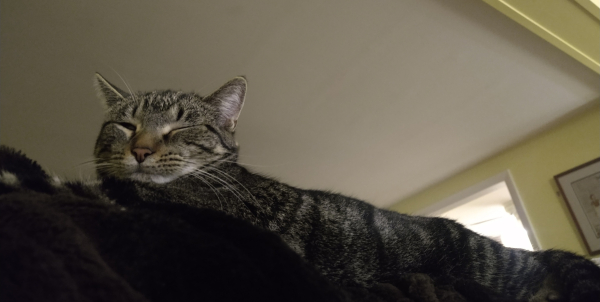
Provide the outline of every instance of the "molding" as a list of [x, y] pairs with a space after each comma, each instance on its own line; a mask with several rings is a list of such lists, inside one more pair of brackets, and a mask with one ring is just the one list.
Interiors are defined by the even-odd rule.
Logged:
[[429, 216], [437, 216], [447, 211], [467, 203], [499, 188], [505, 185], [507, 187], [516, 210], [523, 225], [527, 232], [534, 250], [540, 250], [541, 246], [530, 222], [529, 217], [517, 189], [509, 169], [503, 172], [465, 189], [434, 204], [428, 207], [415, 212], [414, 215]]
[[[516, 7], [510, 4], [505, 0], [482, 0], [515, 21], [528, 29], [574, 58], [596, 72], [600, 74], [600, 59], [597, 53], [591, 54], [581, 50], [575, 45], [570, 44], [565, 38], [558, 35], [534, 20], [525, 13], [521, 11]], [[584, 13], [579, 16], [571, 16], [574, 18], [588, 17], [586, 12], [582, 10]], [[576, 2], [588, 2], [595, 1], [597, 0], [580, 0]], [[543, 0], [540, 5], [544, 5]], [[595, 41], [594, 37], [589, 37]], [[590, 3], [590, 5], [595, 5], [594, 3]], [[583, 7], [587, 8], [584, 4]], [[593, 12], [592, 15], [596, 16]]]
[[529, 217], [522, 201], [522, 199], [517, 189], [511, 173], [508, 169], [505, 173], [506, 173], [507, 178], [505, 179], [505, 183], [510, 193], [513, 202], [522, 224], [526, 231], [534, 249], [535, 250], [540, 250], [541, 246], [534, 231], [533, 227], [530, 222]]
[[575, 1], [589, 12], [595, 17], [600, 20], [600, 0], [575, 0]]
[[483, 196], [497, 189], [503, 185], [502, 183], [507, 179], [506, 175], [509, 171], [505, 171], [461, 191], [425, 208], [415, 212], [414, 215], [427, 216], [436, 216]]

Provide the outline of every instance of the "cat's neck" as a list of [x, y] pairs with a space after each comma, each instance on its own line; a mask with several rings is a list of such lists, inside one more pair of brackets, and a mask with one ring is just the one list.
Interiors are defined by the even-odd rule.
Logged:
[[220, 175], [218, 174], [224, 173], [231, 177], [238, 178], [247, 171], [244, 167], [240, 165], [236, 162], [233, 162], [229, 163], [223, 163], [218, 166], [213, 167], [206, 169], [206, 171], [215, 175]]
[[204, 187], [217, 188], [227, 184], [238, 184], [251, 173], [245, 168], [233, 162], [231, 163], [223, 163], [217, 166], [207, 167], [197, 171], [194, 171], [175, 180], [172, 182], [179, 184], [192, 183], [199, 187]]

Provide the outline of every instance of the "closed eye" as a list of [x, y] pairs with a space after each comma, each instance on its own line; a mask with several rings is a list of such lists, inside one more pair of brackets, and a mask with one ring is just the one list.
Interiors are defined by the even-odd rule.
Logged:
[[132, 131], [136, 131], [137, 127], [134, 125], [130, 123], [124, 122], [118, 122], [120, 123], [116, 123], [123, 127], [127, 129]]
[[184, 126], [172, 129], [167, 133], [163, 135], [163, 139], [165, 139], [165, 140], [169, 138], [169, 136], [177, 132], [188, 129], [197, 127], [204, 126], [200, 124], [198, 125], [196, 125]]
[[172, 129], [170, 132], [174, 132], [182, 130], [185, 130], [191, 128], [199, 127], [204, 126], [200, 124], [198, 125], [194, 125], [184, 126]]

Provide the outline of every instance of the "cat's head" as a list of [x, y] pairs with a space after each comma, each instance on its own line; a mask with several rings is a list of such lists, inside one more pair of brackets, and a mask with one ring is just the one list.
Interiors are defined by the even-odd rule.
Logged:
[[234, 131], [244, 100], [247, 84], [244, 77], [235, 77], [209, 96], [203, 97], [195, 93], [168, 90], [131, 93], [118, 88], [96, 73], [95, 83], [102, 101], [107, 109], [104, 122], [96, 143], [94, 152], [97, 171], [100, 177], [110, 176], [116, 178], [158, 183], [166, 183], [185, 175], [194, 174], [201, 174], [222, 164], [236, 161], [238, 148], [234, 138]]

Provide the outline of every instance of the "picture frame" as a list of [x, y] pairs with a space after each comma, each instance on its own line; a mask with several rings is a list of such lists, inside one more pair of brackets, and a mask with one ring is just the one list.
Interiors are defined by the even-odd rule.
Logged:
[[595, 255], [600, 254], [600, 157], [556, 175], [554, 177], [562, 196], [567, 205], [572, 216], [585, 243], [590, 255]]

